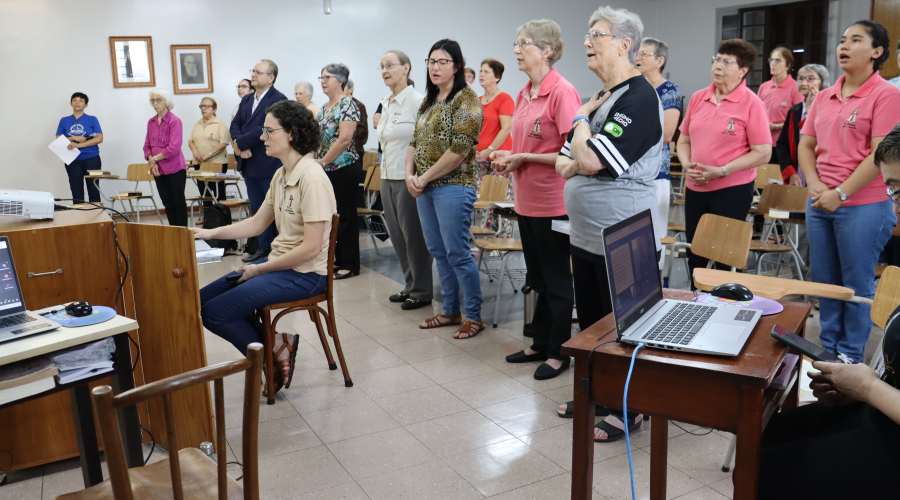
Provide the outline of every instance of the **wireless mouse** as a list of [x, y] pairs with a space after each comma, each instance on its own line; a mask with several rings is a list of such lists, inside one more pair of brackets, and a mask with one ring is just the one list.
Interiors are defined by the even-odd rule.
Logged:
[[710, 291], [710, 294], [717, 297], [739, 301], [748, 301], [753, 299], [753, 294], [746, 286], [734, 283], [727, 284], [724, 284], [717, 286]]
[[65, 309], [68, 315], [76, 317], [82, 317], [90, 315], [92, 312], [92, 306], [87, 302], [83, 301], [79, 301], [67, 305]]

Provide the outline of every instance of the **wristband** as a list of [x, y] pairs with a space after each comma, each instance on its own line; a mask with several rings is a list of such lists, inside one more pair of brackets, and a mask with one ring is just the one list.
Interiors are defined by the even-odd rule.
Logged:
[[573, 120], [572, 125], [573, 129], [579, 121], [584, 121], [590, 125], [590, 121], [588, 117], [582, 116], [578, 116]]

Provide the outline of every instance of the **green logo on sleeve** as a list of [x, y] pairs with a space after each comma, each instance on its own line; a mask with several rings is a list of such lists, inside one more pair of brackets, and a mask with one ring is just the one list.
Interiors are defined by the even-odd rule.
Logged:
[[614, 137], [619, 138], [623, 133], [623, 129], [617, 124], [613, 122], [607, 122], [602, 129]]

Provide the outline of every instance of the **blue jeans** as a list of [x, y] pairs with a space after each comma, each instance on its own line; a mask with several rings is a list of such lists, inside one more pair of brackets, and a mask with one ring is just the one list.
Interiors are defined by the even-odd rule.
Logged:
[[[247, 188], [249, 201], [254, 214], [257, 211], [264, 201], [270, 187], [272, 177], [245, 177], [244, 180]], [[276, 226], [273, 221], [258, 237], [259, 245], [259, 249], [266, 251], [270, 251], [272, 242], [277, 234]]]
[[464, 293], [466, 319], [477, 321], [481, 319], [482, 298], [479, 271], [469, 245], [469, 236], [473, 206], [477, 196], [476, 188], [457, 185], [437, 187], [426, 187], [423, 195], [416, 200], [427, 249], [435, 259], [439, 276], [443, 298], [443, 314], [448, 315], [456, 315], [460, 313], [459, 289], [461, 284]]
[[[210, 331], [233, 344], [245, 356], [249, 343], [263, 342], [263, 324], [253, 315], [254, 311], [266, 305], [306, 299], [321, 294], [327, 286], [327, 277], [313, 273], [302, 273], [292, 270], [282, 270], [251, 278], [242, 284], [228, 283], [225, 278], [239, 274], [231, 272], [200, 289], [201, 311], [203, 325]], [[268, 257], [256, 260], [255, 264], [267, 263]]]
[[[98, 189], [93, 180], [87, 180], [83, 178], [88, 174], [87, 170], [98, 170], [102, 169], [102, 163], [99, 155], [94, 157], [82, 160], [76, 160], [66, 166], [70, 189], [73, 197], [74, 203], [78, 203], [82, 201], [89, 201], [93, 203], [101, 203], [101, 198]], [[84, 198], [85, 191], [84, 186], [87, 185], [88, 199]]]
[[[854, 290], [856, 296], [874, 298], [875, 289], [874, 282], [877, 260], [889, 238], [897, 220], [889, 200], [877, 203], [839, 208], [831, 214], [810, 207], [812, 200], [808, 200], [806, 221], [810, 253], [812, 281], [848, 287]], [[856, 362], [863, 362], [866, 344], [872, 327], [869, 305], [822, 298], [820, 302], [821, 342], [824, 348], [833, 353], [842, 352]]]

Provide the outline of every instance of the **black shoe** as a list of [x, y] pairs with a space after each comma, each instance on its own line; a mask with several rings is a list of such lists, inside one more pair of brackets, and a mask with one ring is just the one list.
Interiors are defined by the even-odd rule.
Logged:
[[258, 249], [256, 253], [242, 259], [243, 262], [253, 262], [269, 255], [270, 250]]
[[537, 380], [545, 380], [557, 377], [564, 371], [568, 369], [570, 365], [570, 358], [566, 358], [562, 363], [559, 369], [555, 369], [546, 363], [541, 364], [534, 373], [534, 378]]
[[548, 359], [546, 353], [542, 353], [538, 352], [534, 354], [525, 354], [524, 350], [513, 354], [509, 355], [505, 358], [508, 363], [524, 363], [536, 361], [545, 361]]
[[351, 271], [346, 273], [341, 274], [336, 272], [334, 275], [334, 279], [336, 280], [340, 280], [349, 278], [353, 276], [359, 276], [359, 271], [355, 272]]
[[413, 310], [430, 305], [432, 301], [421, 301], [413, 298], [409, 298], [401, 304], [401, 309], [406, 310]]
[[395, 303], [400, 303], [404, 302], [411, 297], [409, 296], [411, 295], [400, 292], [400, 293], [393, 295], [392, 294], [389, 298], [390, 302]]

